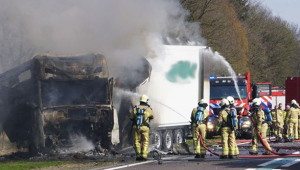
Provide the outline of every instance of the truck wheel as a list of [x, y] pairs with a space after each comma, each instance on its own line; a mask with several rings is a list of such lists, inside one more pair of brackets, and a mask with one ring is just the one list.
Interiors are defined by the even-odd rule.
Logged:
[[150, 140], [152, 144], [154, 144], [155, 149], [160, 150], [161, 150], [162, 146], [162, 135], [160, 131], [154, 131], [151, 135], [151, 140]]
[[163, 134], [163, 143], [162, 148], [167, 151], [168, 151], [172, 150], [173, 146], [173, 136], [172, 131], [168, 130], [166, 130]]
[[175, 130], [174, 133], [174, 141], [173, 139], [174, 143], [184, 143], [184, 137], [183, 132], [180, 128], [179, 130]]

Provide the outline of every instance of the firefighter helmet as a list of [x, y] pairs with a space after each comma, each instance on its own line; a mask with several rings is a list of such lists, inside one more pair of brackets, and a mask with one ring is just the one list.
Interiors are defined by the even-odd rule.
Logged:
[[234, 104], [234, 98], [232, 96], [228, 96], [226, 99], [228, 100], [230, 105]]
[[295, 104], [296, 106], [297, 102], [294, 98], [291, 102], [291, 104]]
[[199, 102], [199, 104], [207, 104], [208, 103], [205, 99], [201, 99]]
[[224, 107], [229, 106], [229, 101], [225, 98], [224, 97], [221, 101], [220, 105], [221, 107], [226, 106]]
[[149, 98], [148, 97], [147, 95], [143, 94], [140, 98], [140, 102], [148, 103]]
[[206, 107], [208, 106], [208, 102], [204, 99], [201, 99], [198, 103], [199, 106]]
[[261, 104], [261, 99], [259, 98], [255, 98], [254, 100], [253, 98], [252, 104], [256, 106], [260, 106]]

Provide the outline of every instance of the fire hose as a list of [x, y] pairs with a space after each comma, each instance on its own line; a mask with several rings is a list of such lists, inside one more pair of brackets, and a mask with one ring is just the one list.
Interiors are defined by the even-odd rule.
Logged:
[[[258, 133], [257, 128], [255, 125], [255, 130], [262, 144], [265, 148], [266, 149], [270, 152], [276, 155], [281, 156], [285, 156], [292, 155], [292, 157], [299, 157], [300, 155], [300, 154], [289, 154], [281, 153], [273, 151], [270, 147], [267, 146], [261, 135], [261, 134]], [[250, 117], [250, 118], [252, 122], [253, 125], [253, 121], [254, 122], [252, 117]]]
[[218, 154], [212, 151], [204, 145], [203, 139], [201, 135], [201, 133], [199, 133], [200, 144], [208, 151], [213, 154], [219, 157], [221, 155], [219, 154]]
[[[262, 157], [260, 158], [275, 157], [299, 157], [300, 155], [300, 154], [291, 154], [279, 153], [272, 150], [271, 149], [271, 148], [267, 146], [261, 135], [257, 132], [256, 128], [255, 126], [255, 131], [256, 131], [261, 142], [264, 147], [269, 151], [275, 155], [241, 155], [238, 157], [243, 158], [258, 158]], [[199, 133], [200, 144], [208, 151], [212, 154], [216, 156], [220, 157], [220, 154], [216, 153], [208, 148], [209, 147], [206, 147], [203, 141], [203, 139], [201, 133]], [[251, 120], [253, 124], [253, 120], [251, 116]], [[290, 149], [292, 149], [291, 147]]]

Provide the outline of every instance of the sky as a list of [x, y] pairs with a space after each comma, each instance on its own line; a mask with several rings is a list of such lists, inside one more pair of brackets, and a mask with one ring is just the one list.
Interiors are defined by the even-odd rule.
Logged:
[[299, 26], [300, 26], [300, 4], [300, 0], [256, 0], [271, 10], [274, 16], [278, 16], [283, 19], [291, 23], [296, 24]]

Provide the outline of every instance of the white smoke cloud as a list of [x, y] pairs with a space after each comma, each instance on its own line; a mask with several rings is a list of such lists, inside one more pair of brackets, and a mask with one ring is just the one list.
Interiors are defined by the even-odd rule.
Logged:
[[68, 54], [92, 52], [103, 54], [108, 61], [110, 76], [113, 77], [118, 73], [119, 66], [135, 67], [139, 67], [134, 60], [143, 56], [156, 56], [150, 52], [159, 51], [163, 44], [205, 45], [205, 41], [200, 35], [200, 27], [198, 23], [191, 23], [187, 22], [188, 11], [183, 8], [179, 1], [173, 0], [25, 0], [0, 0], [0, 73], [18, 65], [32, 58], [35, 54], [48, 52], [56, 54]]
[[[110, 64], [123, 63], [127, 64], [129, 58], [145, 56], [149, 48], [153, 48], [153, 44], [158, 45], [168, 41], [168, 43], [184, 44], [194, 44], [190, 42], [201, 44], [206, 42], [201, 38], [200, 33], [199, 25], [195, 23], [190, 23], [186, 21], [188, 13], [181, 5], [180, 2], [172, 0], [132, 0], [128, 1], [116, 0], [47, 0], [0, 0], [0, 36], [0, 40], [5, 40], [0, 47], [2, 66], [7, 66], [8, 58], [12, 58], [21, 62], [33, 57], [31, 55], [44, 52], [69, 54], [91, 52], [95, 52], [103, 54], [107, 57]], [[18, 51], [10, 54], [9, 50]], [[10, 45], [4, 44], [9, 42]], [[170, 39], [169, 37], [175, 37]]]

